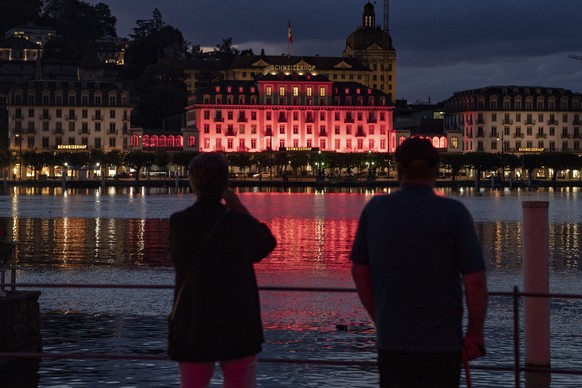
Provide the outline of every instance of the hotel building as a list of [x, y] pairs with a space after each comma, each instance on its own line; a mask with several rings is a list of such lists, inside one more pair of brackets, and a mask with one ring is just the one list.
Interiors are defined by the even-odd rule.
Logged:
[[111, 83], [92, 81], [72, 81], [36, 80], [18, 83], [10, 92], [10, 101], [8, 107], [8, 132], [11, 150], [17, 152], [28, 151], [91, 150], [96, 149], [106, 151], [128, 149], [127, 138], [130, 121], [131, 108], [129, 104], [129, 93], [119, 85]]
[[580, 153], [582, 118], [582, 94], [559, 88], [527, 86], [492, 86], [482, 88], [455, 92], [453, 96], [444, 102], [445, 117], [444, 124], [449, 139], [449, 151], [476, 152], [493, 152], [520, 153], [527, 152], [556, 151]]
[[187, 128], [184, 132], [184, 150], [239, 152], [258, 152], [266, 150], [314, 149], [342, 152], [394, 152], [396, 139], [392, 129], [392, 117], [394, 108], [388, 94], [354, 82], [333, 82], [320, 75], [292, 73], [288, 75], [281, 73], [277, 75], [269, 74], [257, 77], [256, 81], [223, 81], [196, 92], [189, 100], [187, 111]]

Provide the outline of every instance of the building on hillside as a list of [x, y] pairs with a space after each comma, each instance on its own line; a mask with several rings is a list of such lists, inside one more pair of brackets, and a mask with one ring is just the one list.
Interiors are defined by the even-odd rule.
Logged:
[[268, 150], [303, 149], [314, 149], [342, 152], [394, 152], [396, 141], [392, 129], [393, 104], [387, 94], [358, 83], [334, 82], [321, 75], [301, 74], [295, 73], [288, 75], [282, 73], [278, 75], [267, 74], [259, 77], [254, 81], [223, 81], [198, 91], [189, 100], [187, 111], [187, 126], [190, 133], [184, 136], [184, 150], [233, 152], [240, 151], [258, 152]]
[[392, 100], [396, 101], [396, 51], [392, 44], [392, 39], [389, 33], [387, 26], [383, 29], [376, 25], [374, 6], [369, 1], [364, 7], [362, 18], [362, 25], [346, 38], [346, 46], [343, 52], [343, 57], [355, 57], [360, 59], [371, 71], [371, 76], [367, 86], [374, 89], [379, 89], [390, 95]]
[[19, 154], [29, 150], [40, 151], [82, 151], [101, 150], [105, 152], [113, 150], [126, 150], [130, 123], [131, 108], [129, 104], [129, 93], [118, 84], [83, 81], [34, 80], [21, 82], [11, 89], [8, 107], [8, 133], [10, 150]]
[[38, 26], [33, 23], [27, 23], [27, 24], [14, 27], [10, 29], [5, 32], [5, 39], [12, 37], [22, 38], [27, 40], [41, 48], [52, 38], [56, 35], [56, 30], [49, 27]]
[[37, 61], [42, 55], [43, 50], [41, 46], [22, 37], [10, 36], [10, 37], [1, 42], [0, 43], [0, 62], [9, 62], [16, 61], [33, 62]]
[[516, 153], [554, 151], [581, 153], [582, 95], [566, 89], [534, 86], [490, 86], [481, 88], [457, 92], [444, 102], [445, 120], [444, 126], [449, 138], [449, 143], [453, 143], [455, 135], [462, 135], [455, 142], [463, 152], [497, 152]]

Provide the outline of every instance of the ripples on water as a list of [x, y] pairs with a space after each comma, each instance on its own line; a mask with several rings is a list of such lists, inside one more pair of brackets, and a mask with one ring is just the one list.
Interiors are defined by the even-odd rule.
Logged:
[[[190, 194], [168, 190], [124, 189], [116, 192], [72, 191], [64, 195], [58, 191], [0, 197], [0, 219], [18, 245], [19, 282], [78, 283], [173, 284], [173, 274], [168, 257], [167, 217], [193, 202]], [[260, 286], [352, 287], [347, 259], [361, 210], [374, 192], [299, 193], [259, 191], [241, 193], [242, 200], [256, 216], [270, 225], [279, 242], [277, 249], [268, 259], [256, 266]], [[171, 304], [171, 290], [44, 289], [40, 298], [45, 352], [164, 354], [166, 342], [166, 317]], [[551, 287], [553, 292], [582, 293], [581, 270], [581, 213], [576, 192], [512, 192], [504, 191], [477, 193], [466, 191], [442, 191], [464, 202], [474, 216], [488, 262], [490, 290], [510, 291], [513, 285], [521, 285], [521, 202], [525, 200], [550, 200]], [[375, 361], [374, 330], [354, 293], [314, 293], [262, 291], [261, 296], [267, 341], [261, 358]], [[177, 369], [172, 362], [45, 360], [40, 367], [40, 387], [91, 386], [177, 386]], [[259, 381], [263, 387], [329, 386], [370, 387], [377, 385], [376, 372], [365, 367], [339, 367], [315, 365], [262, 363], [259, 368]], [[581, 369], [580, 301], [557, 300], [552, 302], [552, 345], [553, 367]], [[512, 362], [512, 314], [510, 300], [495, 296], [491, 301], [487, 324], [488, 356], [475, 364], [507, 366]], [[473, 371], [474, 386], [513, 387], [513, 373]], [[582, 379], [555, 375], [552, 387], [582, 386]], [[336, 330], [338, 324], [346, 326], [348, 331]]]

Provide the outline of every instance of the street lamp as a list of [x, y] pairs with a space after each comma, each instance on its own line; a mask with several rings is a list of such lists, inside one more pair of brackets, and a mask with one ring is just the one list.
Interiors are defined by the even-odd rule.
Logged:
[[15, 136], [15, 140], [16, 138], [19, 144], [19, 179], [22, 180], [22, 137], [20, 133], [16, 133]]

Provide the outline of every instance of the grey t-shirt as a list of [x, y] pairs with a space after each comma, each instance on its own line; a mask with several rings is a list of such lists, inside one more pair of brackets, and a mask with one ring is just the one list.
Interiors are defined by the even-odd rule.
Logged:
[[406, 185], [393, 194], [378, 196], [371, 199], [362, 212], [350, 259], [355, 263], [370, 266], [375, 298], [378, 348], [391, 351], [460, 351], [462, 340], [462, 321], [463, 307], [461, 275], [485, 270], [482, 248], [477, 236], [473, 219], [463, 204], [453, 199], [437, 196], [430, 187]]

